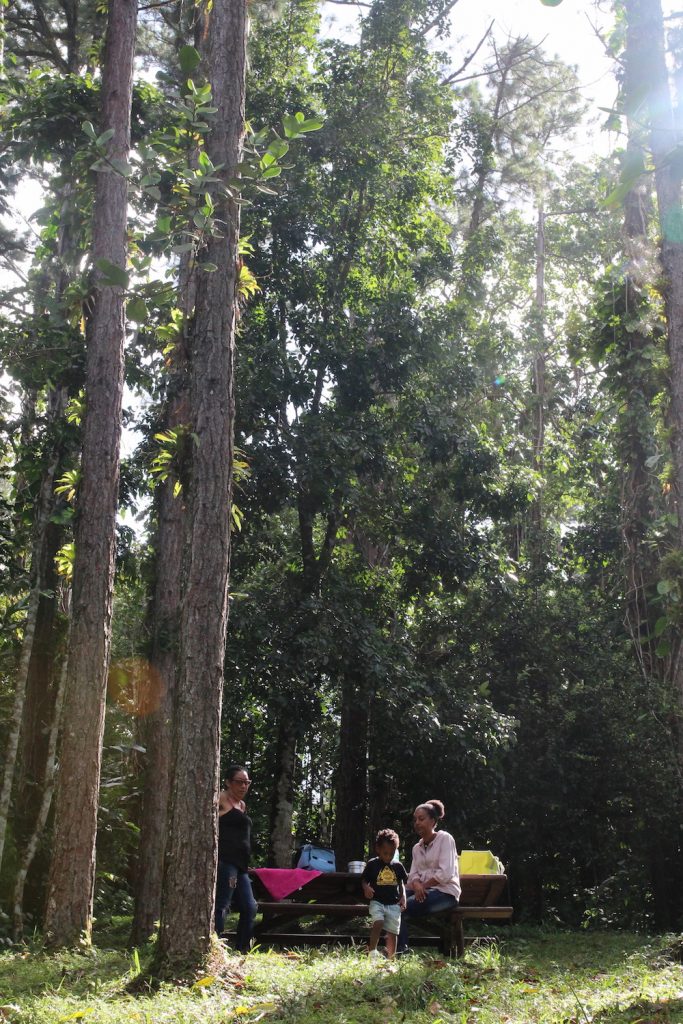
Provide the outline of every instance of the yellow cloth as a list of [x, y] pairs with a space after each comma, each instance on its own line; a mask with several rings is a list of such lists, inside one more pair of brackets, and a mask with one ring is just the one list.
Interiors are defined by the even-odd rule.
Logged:
[[488, 850], [484, 851], [464, 850], [459, 855], [459, 869], [461, 874], [504, 874], [504, 868], [500, 860]]

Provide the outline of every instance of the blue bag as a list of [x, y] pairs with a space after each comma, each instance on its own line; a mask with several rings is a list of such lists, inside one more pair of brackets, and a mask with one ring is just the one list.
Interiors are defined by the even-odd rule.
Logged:
[[301, 847], [299, 851], [299, 856], [295, 867], [312, 870], [317, 870], [323, 872], [335, 872], [336, 868], [335, 855], [333, 851], [328, 849], [317, 847], [312, 844], [306, 844]]

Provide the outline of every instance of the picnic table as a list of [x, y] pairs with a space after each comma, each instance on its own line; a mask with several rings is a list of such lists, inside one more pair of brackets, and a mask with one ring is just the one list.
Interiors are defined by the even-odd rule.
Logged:
[[[292, 945], [305, 943], [320, 944], [338, 941], [355, 941], [353, 936], [335, 934], [333, 929], [341, 923], [368, 916], [368, 904], [362, 894], [361, 875], [344, 872], [329, 872], [317, 875], [283, 899], [274, 899], [262, 883], [257, 869], [250, 871], [254, 894], [263, 917], [254, 930], [257, 943]], [[502, 901], [507, 891], [507, 876], [503, 874], [462, 874], [460, 878], [462, 889], [459, 907], [424, 918], [411, 918], [411, 945], [438, 945], [446, 955], [461, 955], [464, 951], [464, 921], [472, 919], [509, 920], [514, 909]], [[300, 929], [302, 919], [317, 919], [314, 931]], [[364, 941], [365, 936], [355, 936]]]

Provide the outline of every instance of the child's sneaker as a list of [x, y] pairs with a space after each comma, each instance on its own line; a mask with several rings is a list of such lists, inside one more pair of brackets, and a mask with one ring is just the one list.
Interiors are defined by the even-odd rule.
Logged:
[[384, 959], [383, 954], [377, 949], [373, 949], [368, 952], [368, 958], [373, 960]]

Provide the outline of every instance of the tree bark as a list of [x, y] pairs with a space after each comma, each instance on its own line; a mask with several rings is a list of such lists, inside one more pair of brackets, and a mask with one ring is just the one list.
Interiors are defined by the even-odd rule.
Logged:
[[[627, 260], [623, 288], [624, 315], [631, 321], [628, 330], [624, 329], [619, 340], [623, 354], [620, 364], [620, 391], [625, 407], [619, 418], [618, 448], [623, 468], [621, 509], [625, 591], [625, 620], [644, 679], [649, 683], [658, 671], [649, 598], [656, 579], [656, 555], [647, 539], [648, 528], [656, 515], [654, 488], [656, 480], [647, 466], [647, 459], [656, 452], [655, 430], [652, 415], [652, 401], [657, 390], [656, 371], [645, 372], [640, 355], [654, 340], [643, 316], [643, 326], [633, 326], [634, 319], [647, 301], [648, 276], [646, 268], [655, 263], [649, 232], [653, 211], [650, 181], [639, 180], [629, 192], [624, 202], [624, 250]], [[646, 135], [640, 116], [631, 116], [628, 121], [627, 157], [633, 165], [644, 158]], [[632, 110], [644, 84], [639, 78], [638, 69], [627, 55], [624, 72], [625, 109]]]
[[30, 837], [21, 853], [15, 884], [13, 898], [13, 934], [15, 941], [19, 941], [23, 933], [24, 909], [24, 891], [29, 870], [34, 858], [48, 817], [54, 790], [54, 779], [56, 752], [66, 680], [67, 663], [65, 659], [62, 668], [56, 694], [52, 720], [49, 732], [45, 766], [45, 773], [41, 793], [41, 800]]
[[530, 509], [530, 530], [529, 542], [531, 571], [537, 574], [542, 571], [544, 564], [543, 521], [543, 483], [546, 407], [547, 403], [546, 386], [545, 298], [545, 212], [541, 201], [538, 210], [536, 244], [536, 288], [533, 307], [535, 341], [532, 366], [532, 443], [533, 447], [532, 466], [538, 477], [536, 493]]
[[296, 764], [297, 739], [295, 731], [284, 712], [279, 724], [276, 752], [276, 776], [272, 807], [269, 862], [272, 866], [279, 868], [291, 868], [292, 846], [292, 822], [294, 806], [294, 776]]
[[[239, 207], [227, 195], [217, 195], [217, 222], [223, 225], [224, 235], [211, 235], [200, 258], [218, 266], [216, 273], [198, 272], [196, 306], [190, 341], [192, 430], [194, 437], [188, 504], [187, 570], [182, 614], [181, 647], [174, 738], [175, 757], [156, 969], [181, 961], [185, 964], [201, 961], [210, 947], [217, 854], [217, 808], [219, 781], [220, 721], [227, 622], [234, 411], [233, 386], [233, 359], [238, 269]], [[200, 45], [202, 64], [218, 111], [207, 139], [207, 151], [225, 183], [236, 176], [243, 141], [247, 20], [245, 0], [214, 0], [210, 10], [204, 11]]]
[[359, 678], [344, 678], [342, 685], [342, 695], [340, 738], [340, 756], [337, 780], [337, 794], [334, 844], [339, 870], [345, 870], [349, 861], [365, 859], [366, 824], [368, 808], [368, 751], [369, 697], [366, 680]]
[[[109, 662], [115, 547], [115, 520], [118, 493], [125, 331], [123, 288], [103, 284], [100, 272], [95, 269], [93, 311], [87, 323], [86, 400], [81, 482], [78, 495], [73, 586], [73, 616], [69, 647], [62, 744], [56, 802], [55, 827], [45, 920], [46, 940], [53, 945], [68, 945], [91, 936], [98, 798], [107, 675]], [[111, 0], [108, 16], [102, 84], [102, 129], [114, 129], [108, 152], [109, 159], [127, 160], [130, 144], [130, 124], [137, 9], [135, 0]], [[93, 218], [93, 260], [106, 259], [124, 270], [127, 256], [127, 181], [119, 174], [102, 172], [98, 175]]]
[[[152, 619], [152, 641], [151, 662], [161, 678], [160, 705], [144, 721], [142, 738], [146, 749], [138, 859], [136, 898], [131, 937], [132, 944], [140, 945], [150, 937], [161, 915], [164, 852], [166, 842], [169, 798], [171, 789], [173, 721], [177, 680], [182, 592], [182, 574], [185, 528], [185, 496], [174, 492], [176, 480], [170, 477], [159, 487], [156, 574]], [[187, 385], [187, 357], [184, 333], [175, 348], [173, 370], [169, 387], [168, 409], [164, 428], [173, 429], [188, 422], [190, 401]], [[180, 285], [181, 302], [187, 319], [194, 308], [194, 279], [187, 262], [183, 260]]]
[[[678, 162], [670, 158], [678, 142], [665, 55], [663, 18], [660, 0], [627, 0], [627, 61], [633, 81], [642, 85], [648, 120], [649, 142], [654, 164], [660, 235], [660, 249], [662, 268], [662, 291], [665, 308], [668, 353], [670, 362], [670, 405], [671, 447], [674, 471], [673, 489], [678, 525], [679, 546], [683, 547], [683, 211], [681, 207], [681, 175]], [[683, 645], [679, 640], [672, 661], [671, 676], [675, 703], [674, 718], [679, 772], [683, 771]]]
[[17, 676], [13, 707], [5, 753], [5, 760], [2, 783], [0, 790], [0, 866], [2, 861], [20, 734], [24, 710], [27, 682], [41, 594], [43, 585], [41, 549], [45, 536], [52, 504], [52, 497], [57, 461], [56, 456], [51, 462], [42, 481], [38, 510], [31, 570], [33, 579], [29, 597], [27, 615]]
[[173, 496], [173, 480], [167, 480], [161, 485], [158, 538], [159, 549], [153, 613], [153, 646], [150, 660], [161, 680], [160, 704], [143, 722], [141, 738], [146, 748], [137, 872], [138, 881], [131, 937], [133, 945], [141, 945], [151, 936], [160, 918], [164, 854], [171, 779], [173, 719], [180, 623], [180, 607], [184, 526], [183, 498]]

